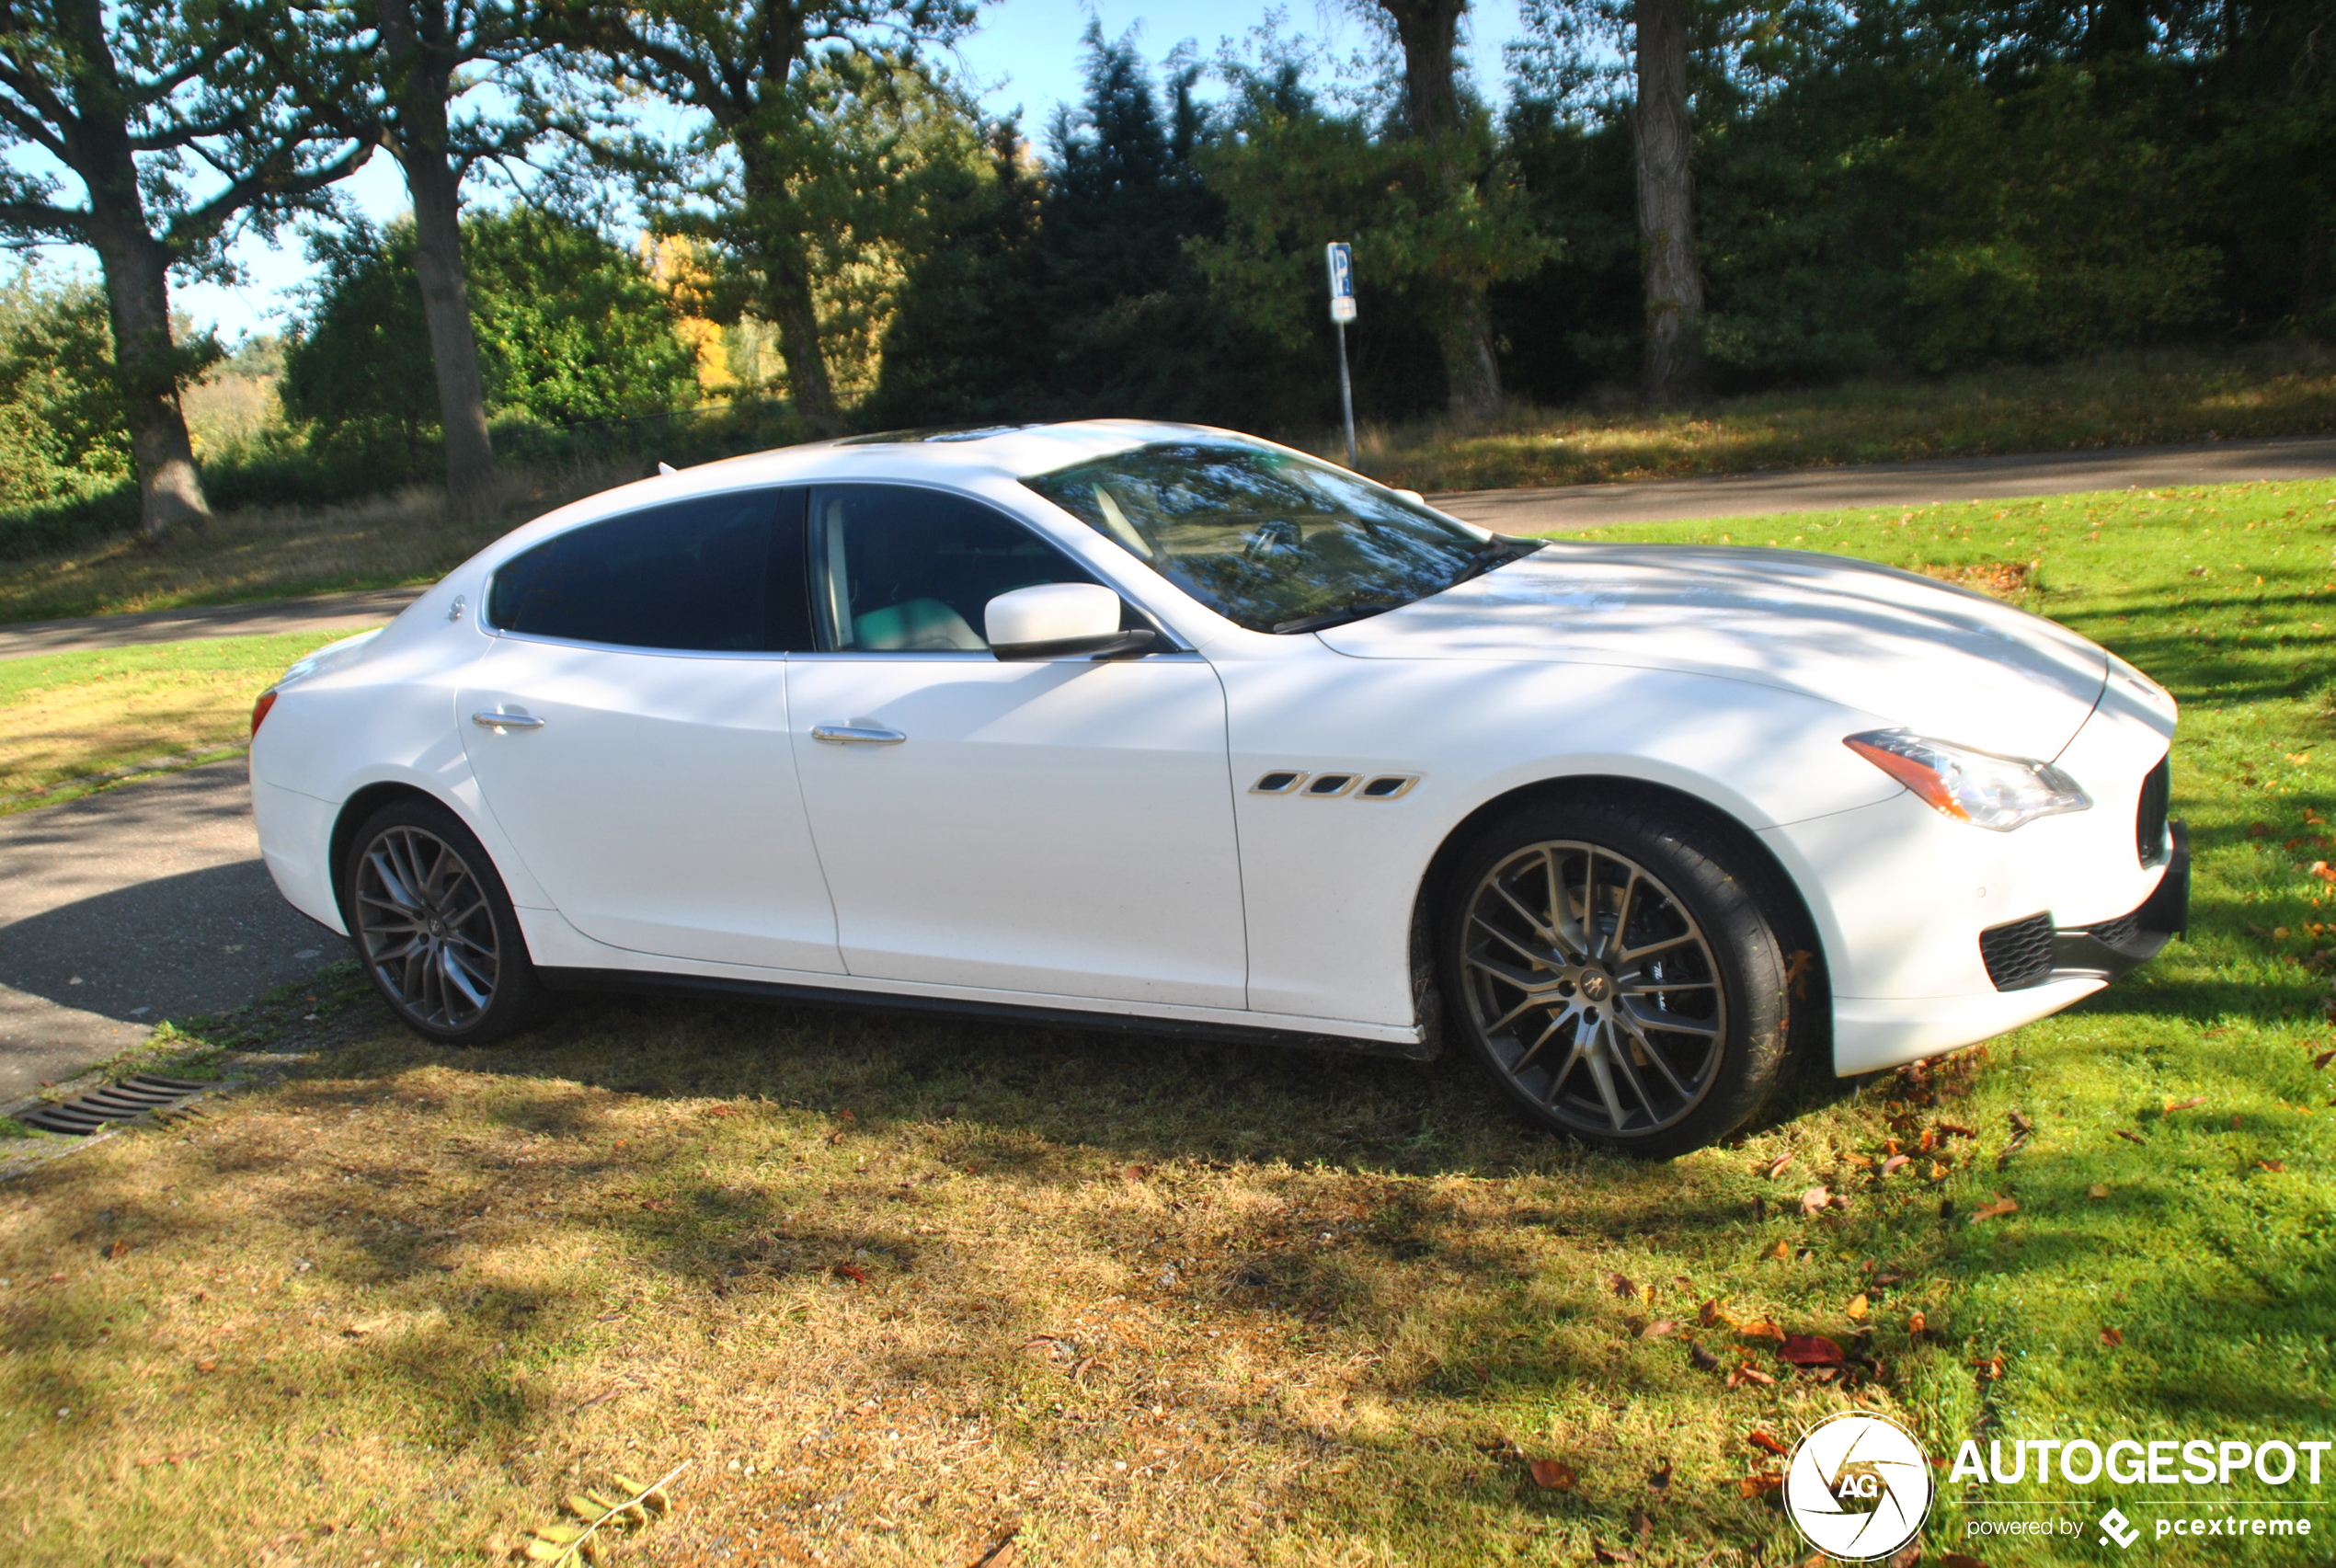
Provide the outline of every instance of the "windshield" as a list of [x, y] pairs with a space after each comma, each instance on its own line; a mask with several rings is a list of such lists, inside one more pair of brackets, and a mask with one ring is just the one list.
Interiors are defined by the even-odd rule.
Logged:
[[1487, 535], [1351, 473], [1292, 453], [1225, 443], [1159, 443], [1023, 480], [1024, 484], [1128, 549], [1208, 607], [1251, 630], [1288, 634], [1319, 629], [1402, 607], [1537, 549], [1538, 544]]

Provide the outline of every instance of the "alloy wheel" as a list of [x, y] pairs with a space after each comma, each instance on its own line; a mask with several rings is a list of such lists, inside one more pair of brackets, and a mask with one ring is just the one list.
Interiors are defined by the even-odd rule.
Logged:
[[360, 864], [354, 901], [358, 934], [365, 960], [393, 1001], [426, 1028], [455, 1032], [475, 1022], [492, 1003], [499, 967], [497, 934], [488, 898], [472, 868], [448, 841], [425, 829], [400, 825], [383, 831], [368, 846]]
[[1677, 1124], [1702, 1101], [1717, 1077], [1727, 1036], [1727, 999], [1713, 949], [1700, 925], [1671, 890], [1640, 864], [1608, 849], [1580, 841], [1554, 841], [1525, 846], [1494, 865], [1471, 892], [1460, 941], [1468, 1019], [1503, 1071], [1558, 1123], [1605, 1141], [1646, 1137]]

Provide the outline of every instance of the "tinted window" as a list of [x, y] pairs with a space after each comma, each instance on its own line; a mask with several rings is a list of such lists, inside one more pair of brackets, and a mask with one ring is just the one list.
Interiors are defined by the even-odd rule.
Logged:
[[978, 651], [988, 648], [981, 628], [989, 600], [1017, 588], [1054, 582], [1092, 582], [1094, 577], [1025, 525], [979, 505], [938, 492], [893, 485], [821, 486], [810, 494], [810, 533], [814, 590], [823, 647], [852, 652]]
[[1539, 549], [1539, 544], [1494, 538], [1352, 473], [1293, 453], [1227, 443], [1177, 442], [1151, 445], [1022, 481], [1146, 562], [1204, 604], [1249, 629], [1287, 634], [1321, 628], [1400, 607]]
[[802, 577], [802, 491], [765, 490], [700, 498], [637, 511], [570, 531], [512, 558], [497, 571], [488, 600], [488, 619], [498, 628], [522, 634], [626, 647], [695, 651], [782, 651], [808, 648], [808, 605]]

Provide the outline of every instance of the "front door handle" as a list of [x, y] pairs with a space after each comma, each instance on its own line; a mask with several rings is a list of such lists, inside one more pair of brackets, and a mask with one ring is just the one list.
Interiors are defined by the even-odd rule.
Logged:
[[481, 711], [471, 715], [474, 724], [500, 733], [507, 729], [531, 730], [543, 727], [546, 722], [544, 718], [528, 715], [487, 711]]
[[887, 728], [852, 725], [814, 725], [810, 730], [811, 738], [819, 742], [840, 745], [862, 744], [874, 745], [892, 745], [901, 743], [908, 738], [904, 733]]

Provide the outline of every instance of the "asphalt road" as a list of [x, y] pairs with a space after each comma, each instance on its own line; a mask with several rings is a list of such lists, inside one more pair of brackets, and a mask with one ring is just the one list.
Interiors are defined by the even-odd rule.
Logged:
[[[0, 1104], [142, 1041], [155, 1023], [231, 1008], [346, 953], [346, 944], [282, 903], [259, 861], [251, 827], [244, 762], [238, 760], [137, 783], [69, 803], [0, 818]], [[1488, 491], [1436, 498], [1447, 510], [1504, 532], [1563, 532], [1622, 522], [1965, 500], [2101, 489], [2336, 476], [2336, 440], [2319, 439], [1972, 459], [1536, 491]], [[376, 624], [393, 614], [420, 590], [395, 589], [282, 602], [0, 626], [0, 659], [71, 649]]]

